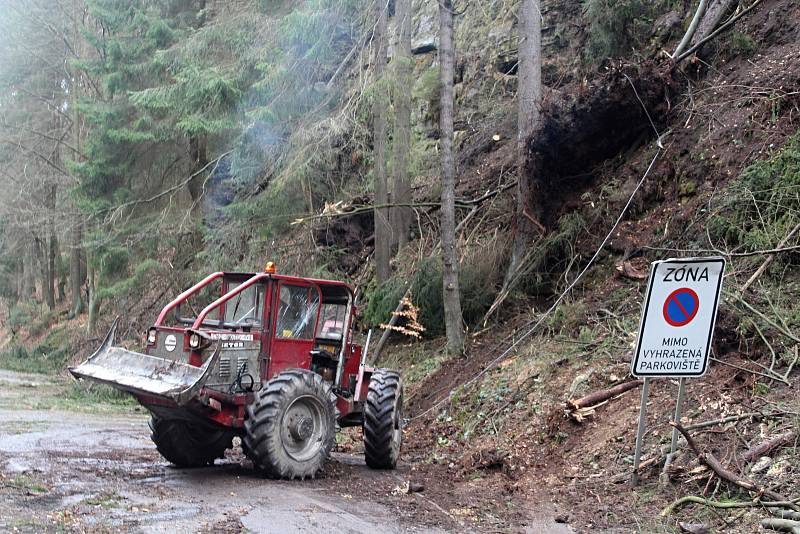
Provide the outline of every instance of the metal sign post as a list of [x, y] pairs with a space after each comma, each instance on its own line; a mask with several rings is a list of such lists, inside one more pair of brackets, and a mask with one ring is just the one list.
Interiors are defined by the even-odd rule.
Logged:
[[646, 423], [646, 408], [649, 389], [650, 378], [645, 378], [643, 383], [639, 417], [634, 455], [634, 461], [632, 479], [632, 483], [635, 487], [639, 482], [638, 470], [640, 465], [642, 444]]
[[[676, 403], [674, 419], [675, 422], [680, 422], [682, 406], [685, 393], [685, 379], [683, 376], [679, 381], [678, 397]], [[677, 428], [673, 428], [670, 452], [671, 455], [675, 453], [679, 436], [679, 432]]]
[[[673, 259], [653, 262], [645, 297], [636, 348], [631, 365], [631, 375], [644, 378], [634, 457], [632, 484], [637, 485], [639, 481], [639, 470], [646, 423], [646, 408], [650, 379], [657, 377], [679, 378], [679, 388], [675, 411], [675, 421], [680, 420], [685, 391], [685, 377], [702, 377], [707, 371], [712, 338], [720, 295], [725, 263], [724, 257]], [[677, 429], [673, 429], [669, 459], [674, 455], [679, 437]]]

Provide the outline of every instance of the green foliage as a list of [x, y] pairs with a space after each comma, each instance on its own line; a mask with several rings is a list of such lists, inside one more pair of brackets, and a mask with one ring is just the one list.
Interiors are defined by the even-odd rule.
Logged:
[[641, 47], [650, 29], [650, 22], [654, 14], [659, 12], [661, 2], [651, 2], [643, 0], [583, 0], [583, 16], [589, 26], [589, 37], [586, 52], [586, 59], [591, 62], [598, 62], [608, 58], [626, 55], [635, 47]]
[[130, 101], [152, 129], [162, 130], [170, 136], [184, 136], [193, 137], [216, 134], [237, 128], [238, 124], [236, 109], [242, 97], [253, 66], [244, 48], [252, 41], [254, 28], [248, 24], [236, 25], [221, 24], [190, 31], [179, 46], [157, 51], [153, 59], [154, 69], [166, 74], [154, 79], [151, 86], [129, 93]]
[[287, 0], [257, 0], [257, 4], [259, 8], [262, 12], [268, 12], [285, 6]]
[[142, 286], [151, 270], [158, 268], [161, 265], [156, 261], [152, 259], [146, 259], [137, 265], [133, 273], [130, 277], [124, 278], [118, 281], [112, 285], [103, 287], [98, 290], [97, 298], [104, 299], [122, 295], [129, 295], [134, 293], [134, 289]]
[[34, 337], [38, 337], [45, 333], [52, 323], [56, 314], [50, 310], [32, 318], [28, 325], [28, 335]]
[[382, 353], [380, 360], [380, 366], [395, 369], [403, 369], [403, 380], [406, 386], [420, 382], [438, 370], [447, 357], [444, 351], [436, 351], [422, 343], [388, 349]]
[[19, 345], [13, 346], [0, 354], [0, 367], [18, 372], [51, 373], [61, 369], [67, 360], [71, 352], [67, 342], [66, 329], [62, 327], [51, 331], [39, 345], [32, 347], [28, 347]]
[[566, 335], [571, 337], [582, 332], [581, 328], [586, 322], [587, 307], [584, 301], [578, 300], [576, 301], [564, 302], [554, 310], [546, 322], [556, 333]]
[[[755, 163], [745, 169], [737, 179], [730, 184], [721, 205], [712, 214], [709, 224], [710, 236], [727, 250], [748, 251], [774, 248], [800, 221], [800, 136], [794, 138], [779, 152], [769, 159]], [[797, 252], [777, 255], [775, 261], [784, 265], [798, 258]]]
[[565, 271], [570, 267], [575, 255], [574, 245], [579, 235], [586, 230], [587, 224], [581, 213], [575, 212], [564, 215], [559, 219], [558, 230], [550, 233], [534, 247], [529, 258], [522, 271], [522, 281], [519, 288], [530, 294], [535, 294], [551, 292], [559, 281], [564, 279]]
[[311, 0], [292, 10], [281, 19], [276, 30], [275, 40], [255, 67], [259, 77], [252, 86], [248, 98], [248, 117], [271, 126], [286, 129], [287, 123], [316, 108], [327, 98], [329, 89], [324, 85], [333, 74], [336, 64], [336, 59], [344, 54], [350, 44], [350, 37], [342, 34], [342, 25], [355, 14], [353, 7], [328, 0]]
[[[405, 280], [400, 276], [395, 276], [381, 286], [368, 288], [366, 292], [368, 303], [363, 313], [363, 322], [371, 327], [388, 322], [406, 288], [410, 284], [412, 301], [420, 310], [418, 320], [426, 329], [425, 335], [432, 337], [444, 334], [443, 290], [442, 269], [439, 258], [426, 258], [420, 262], [410, 280]], [[474, 249], [460, 265], [459, 279], [463, 319], [469, 325], [476, 324], [487, 310], [494, 297], [500, 274], [492, 257], [492, 249]]]
[[[85, 158], [81, 161], [70, 160], [66, 162], [67, 169], [81, 180], [77, 192], [85, 199], [91, 201], [111, 195], [122, 182], [134, 160], [133, 149], [137, 142], [153, 141], [152, 135], [134, 131], [129, 128], [130, 121], [129, 110], [101, 103], [84, 100], [77, 105], [90, 129], [84, 144], [84, 152]], [[85, 203], [83, 207], [101, 209], [105, 205]]]
[[106, 279], [114, 279], [118, 278], [127, 271], [129, 260], [130, 262], [130, 251], [128, 247], [112, 246], [104, 247], [104, 250], [98, 252], [95, 257], [99, 258], [97, 267], [101, 276]]
[[[405, 291], [405, 282], [399, 275], [391, 278], [383, 284], [379, 285], [371, 285], [366, 288], [365, 295], [367, 305], [363, 308], [361, 322], [365, 325], [371, 328], [377, 328], [380, 324], [388, 322], [392, 318], [392, 313], [396, 308]], [[412, 301], [416, 302], [416, 300], [412, 295]]]
[[29, 325], [38, 312], [38, 306], [29, 301], [21, 301], [14, 304], [10, 309], [6, 324], [12, 332], [16, 332], [22, 327]]
[[206, 242], [212, 255], [231, 258], [241, 256], [248, 243], [252, 244], [253, 240], [267, 240], [283, 235], [289, 231], [291, 222], [306, 211], [306, 203], [302, 189], [295, 184], [288, 183], [274, 185], [261, 195], [233, 203], [223, 209], [224, 214], [233, 223], [208, 231]]
[[730, 46], [727, 51], [733, 56], [751, 56], [758, 48], [757, 43], [748, 35], [738, 31], [731, 32], [730, 41]]
[[[85, 146], [85, 159], [81, 162], [68, 162], [69, 170], [81, 178], [81, 192], [90, 198], [105, 195], [113, 191], [132, 163], [131, 157], [137, 144], [153, 141], [157, 137], [154, 133], [138, 129], [134, 110], [127, 99], [126, 91], [141, 87], [153, 73], [149, 66], [154, 49], [170, 45], [174, 37], [163, 21], [151, 12], [144, 1], [122, 2], [115, 0], [88, 0], [87, 5], [90, 14], [104, 31], [99, 33], [85, 31], [83, 36], [99, 53], [92, 58], [74, 61], [72, 65], [95, 79], [99, 79], [106, 95], [105, 99], [83, 99], [79, 109], [90, 127]], [[126, 34], [138, 35], [137, 39], [125, 38]]]
[[[0, 298], [13, 302], [17, 299], [18, 277], [22, 275], [20, 274], [21, 267], [19, 258], [15, 251], [7, 249], [0, 244]], [[4, 231], [1, 225], [0, 227], [0, 232]]]
[[[420, 309], [418, 320], [426, 329], [426, 335], [433, 336], [443, 335], [445, 329], [444, 316], [442, 267], [439, 258], [427, 258], [419, 263], [412, 284], [412, 292], [411, 299]], [[468, 293], [467, 288], [460, 285], [462, 301]], [[462, 312], [467, 311], [462, 308]], [[461, 282], [462, 275], [459, 280]]]
[[440, 79], [440, 70], [436, 67], [432, 67], [425, 70], [417, 80], [414, 86], [412, 96], [416, 100], [424, 104], [426, 111], [425, 116], [425, 120], [434, 124], [438, 121], [440, 102], [440, 92], [441, 86]]
[[135, 406], [136, 402], [134, 397], [128, 393], [104, 384], [77, 382], [72, 382], [68, 388], [64, 396], [64, 402], [68, 405], [72, 404], [81, 405], [108, 405], [120, 407]]

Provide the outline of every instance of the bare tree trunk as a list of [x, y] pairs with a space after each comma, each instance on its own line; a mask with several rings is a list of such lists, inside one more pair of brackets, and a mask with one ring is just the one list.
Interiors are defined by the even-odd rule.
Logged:
[[50, 232], [50, 236], [48, 240], [47, 260], [48, 266], [48, 307], [52, 310], [55, 306], [57, 283], [56, 265], [57, 249], [57, 242], [54, 230], [51, 226]]
[[686, 48], [690, 43], [705, 12], [707, 0], [700, 0], [698, 7], [690, 23], [689, 27], [680, 42], [677, 46], [672, 56], [673, 58], [677, 58]]
[[81, 291], [83, 285], [84, 277], [81, 254], [82, 232], [82, 227], [81, 223], [76, 223], [72, 232], [72, 241], [70, 249], [70, 263], [69, 267], [70, 289], [72, 302], [71, 305], [71, 316], [75, 317], [79, 315], [83, 312], [84, 306]]
[[56, 276], [56, 264], [57, 244], [55, 234], [55, 223], [53, 219], [55, 210], [56, 200], [56, 186], [53, 184], [48, 192], [47, 206], [49, 210], [48, 230], [49, 238], [43, 238], [43, 244], [47, 246], [43, 253], [43, 258], [46, 263], [44, 284], [46, 285], [45, 292], [46, 301], [49, 309], [53, 310], [55, 306]]
[[[386, 0], [376, 0], [376, 16], [377, 20], [374, 38], [375, 54], [374, 58], [375, 66], [376, 91], [373, 107], [374, 163], [375, 197], [375, 204], [379, 206], [385, 206], [389, 203], [388, 194], [385, 150], [386, 140], [386, 122], [385, 111], [386, 107], [385, 91], [382, 85], [386, 59], [386, 34], [387, 4]], [[390, 260], [390, 250], [392, 239], [391, 225], [389, 219], [389, 209], [385, 207], [375, 208], [374, 218], [375, 234], [375, 251], [376, 273], [378, 283], [383, 283], [391, 277]]]
[[40, 280], [42, 292], [41, 298], [47, 304], [48, 308], [52, 310], [55, 306], [53, 291], [52, 280], [50, 275], [49, 262], [49, 253], [47, 239], [36, 236], [34, 239], [34, 245], [35, 255], [39, 264], [40, 270]]
[[22, 276], [23, 278], [21, 296], [23, 300], [35, 296], [35, 259], [32, 251], [32, 247], [29, 243], [27, 246], [23, 245], [23, 271]]
[[92, 265], [91, 253], [87, 252], [87, 269], [89, 300], [88, 307], [87, 333], [90, 335], [94, 333], [96, 329], [97, 317], [100, 302], [98, 298], [97, 293], [99, 286], [98, 275], [96, 267]]
[[[189, 138], [189, 147], [190, 157], [192, 164], [192, 170], [193, 174], [197, 172], [208, 164], [207, 145], [207, 140], [203, 134], [198, 136], [193, 136]], [[199, 204], [202, 195], [202, 191], [205, 178], [201, 173], [187, 183], [187, 187], [193, 202]]]
[[[81, 292], [85, 276], [82, 257], [83, 223], [79, 215], [73, 223], [73, 227], [69, 237], [70, 241], [69, 252], [69, 283], [71, 296], [70, 317], [74, 318], [83, 313], [84, 303]], [[71, 89], [69, 93], [70, 105], [72, 112], [72, 133], [73, 145], [77, 151], [75, 156], [80, 162], [81, 156], [81, 118], [77, 104], [78, 93], [81, 87], [80, 80], [81, 72], [77, 69], [73, 69]], [[72, 0], [73, 34], [73, 47], [79, 59], [82, 54], [82, 44], [78, 26], [78, 0]]]
[[66, 276], [58, 240], [57, 236], [54, 232], [51, 237], [51, 253], [53, 257], [54, 283], [56, 290], [56, 298], [57, 302], [63, 302], [66, 297]]
[[451, 354], [463, 354], [464, 342], [463, 317], [461, 308], [458, 272], [459, 268], [455, 239], [455, 173], [453, 151], [453, 97], [454, 63], [453, 22], [452, 0], [439, 0], [440, 30], [440, 65], [441, 87], [440, 119], [442, 162], [441, 229], [443, 276], [443, 298], [447, 343], [447, 351]]
[[[396, 62], [395, 99], [395, 123], [393, 147], [394, 151], [393, 166], [393, 184], [394, 188], [392, 199], [394, 204], [411, 204], [411, 193], [408, 170], [411, 132], [411, 97], [409, 89], [412, 85], [411, 26], [411, 0], [396, 0], [395, 6], [398, 34], [397, 46], [392, 61]], [[412, 215], [410, 206], [392, 208], [392, 228], [400, 249], [408, 242]]]
[[[519, 9], [519, 53], [517, 102], [518, 106], [517, 170], [518, 178], [517, 199], [515, 217], [516, 225], [511, 259], [504, 283], [504, 290], [508, 289], [528, 250], [528, 246], [536, 229], [535, 218], [539, 210], [532, 209], [530, 205], [532, 194], [530, 177], [526, 176], [528, 168], [528, 157], [527, 144], [538, 123], [542, 91], [541, 84], [541, 13], [539, 0], [522, 0]], [[536, 199], [539, 204], [544, 199]]]
[[15, 295], [14, 302], [19, 301], [23, 294], [24, 286], [24, 278], [25, 266], [24, 257], [21, 250], [18, 248], [16, 252], [15, 272], [16, 276], [15, 285]]
[[723, 16], [731, 10], [739, 0], [711, 0], [705, 13], [697, 27], [697, 31], [693, 33], [691, 44], [694, 45], [706, 37], [715, 30], [722, 20]]

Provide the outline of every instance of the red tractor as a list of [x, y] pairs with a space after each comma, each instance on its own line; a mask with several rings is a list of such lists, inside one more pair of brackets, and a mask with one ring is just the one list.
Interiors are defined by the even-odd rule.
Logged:
[[183, 467], [210, 465], [231, 447], [234, 436], [241, 436], [243, 450], [257, 469], [274, 478], [313, 478], [331, 452], [336, 431], [342, 427], [362, 425], [366, 462], [371, 468], [394, 469], [401, 447], [403, 386], [398, 372], [367, 367], [362, 347], [353, 342], [352, 332], [356, 309], [353, 290], [347, 283], [278, 275], [270, 262], [263, 273], [215, 272], [179, 295], [163, 308], [153, 326], [148, 330], [144, 355], [114, 346], [116, 321], [98, 350], [83, 363], [69, 370], [74, 376], [104, 383], [133, 394], [151, 414], [150, 427], [157, 450], [171, 463]]

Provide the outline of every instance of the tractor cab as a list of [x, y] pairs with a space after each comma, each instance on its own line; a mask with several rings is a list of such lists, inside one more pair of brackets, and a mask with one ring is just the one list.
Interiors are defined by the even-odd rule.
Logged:
[[215, 273], [181, 294], [163, 309], [158, 319], [148, 332], [146, 352], [151, 355], [181, 361], [200, 368], [213, 354], [213, 348], [219, 346], [219, 358], [211, 368], [206, 388], [230, 394], [259, 390], [260, 384], [287, 368], [307, 369], [319, 374], [338, 389], [355, 393], [355, 378], [360, 360], [361, 348], [351, 343], [351, 327], [355, 309], [353, 293], [347, 283], [279, 275], [269, 268], [265, 273]]

